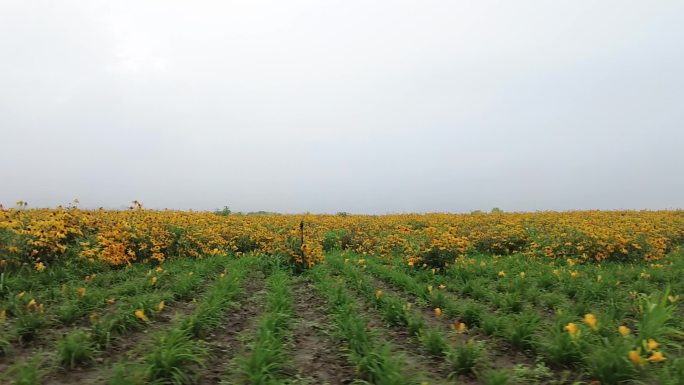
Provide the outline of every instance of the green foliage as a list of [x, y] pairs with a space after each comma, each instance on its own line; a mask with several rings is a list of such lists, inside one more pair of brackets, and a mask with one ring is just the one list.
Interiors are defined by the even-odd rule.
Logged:
[[63, 337], [57, 344], [57, 351], [61, 365], [68, 368], [75, 368], [76, 366], [88, 363], [93, 360], [96, 353], [95, 345], [91, 340], [89, 335], [84, 330], [74, 330]]
[[483, 365], [486, 355], [486, 351], [483, 343], [470, 339], [465, 343], [457, 346], [449, 351], [446, 356], [447, 362], [450, 364], [453, 371], [452, 374], [467, 374], [476, 372], [477, 367]]
[[420, 332], [419, 337], [421, 344], [429, 354], [438, 357], [442, 357], [449, 348], [449, 345], [444, 337], [443, 333], [432, 328], [425, 328]]
[[152, 346], [151, 350], [145, 358], [147, 378], [152, 381], [167, 384], [192, 384], [195, 380], [194, 370], [202, 367], [208, 350], [197, 341], [191, 339], [189, 335], [184, 331], [180, 329], [174, 329], [169, 332], [162, 335], [157, 338]]

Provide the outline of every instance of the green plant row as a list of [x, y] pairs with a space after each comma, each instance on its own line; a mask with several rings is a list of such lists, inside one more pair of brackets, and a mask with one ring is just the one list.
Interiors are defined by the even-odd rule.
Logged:
[[348, 356], [351, 363], [357, 368], [357, 372], [367, 381], [372, 384], [383, 385], [415, 385], [420, 383], [419, 379], [412, 378], [403, 370], [406, 366], [401, 356], [396, 354], [388, 343], [384, 343], [367, 327], [368, 321], [360, 312], [356, 301], [339, 282], [335, 282], [328, 269], [327, 264], [318, 265], [309, 272], [316, 289], [326, 300], [338, 334], [345, 341], [349, 351]]
[[[684, 378], [684, 363], [681, 349], [682, 333], [676, 326], [676, 305], [671, 303], [668, 291], [638, 296], [633, 303], [635, 317], [631, 327], [618, 328], [615, 324], [589, 313], [580, 319], [567, 309], [558, 308], [550, 320], [541, 321], [536, 310], [527, 309], [518, 314], [497, 313], [476, 302], [446, 296], [437, 287], [418, 282], [404, 271], [384, 266], [375, 261], [366, 259], [364, 263], [369, 272], [442, 310], [447, 317], [460, 320], [471, 326], [478, 326], [487, 334], [503, 338], [519, 349], [529, 349], [540, 355], [545, 361], [557, 365], [579, 368], [589, 377], [604, 384], [617, 384], [626, 381], [646, 380], [661, 384], [676, 384], [676, 378]], [[660, 360], [661, 354], [668, 359]]]
[[244, 383], [253, 385], [282, 384], [282, 376], [288, 360], [286, 349], [290, 337], [293, 314], [293, 298], [291, 292], [291, 275], [281, 270], [276, 270], [268, 279], [266, 285], [268, 293], [265, 313], [260, 317], [259, 324], [249, 348], [249, 354], [238, 358], [238, 371]]
[[202, 340], [208, 336], [210, 332], [218, 326], [227, 310], [242, 291], [242, 285], [246, 277], [250, 276], [250, 269], [256, 262], [256, 257], [244, 257], [229, 263], [227, 275], [222, 274], [198, 302], [192, 314], [178, 319], [174, 326], [157, 335], [144, 356], [142, 367], [123, 363], [115, 366], [110, 384], [191, 384], [197, 381], [198, 375], [203, 367], [208, 352]]

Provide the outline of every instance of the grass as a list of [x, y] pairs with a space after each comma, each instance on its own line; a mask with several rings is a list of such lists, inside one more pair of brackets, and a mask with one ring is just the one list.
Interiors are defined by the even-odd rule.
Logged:
[[92, 362], [97, 352], [94, 343], [88, 334], [82, 330], [74, 330], [65, 335], [57, 344], [57, 348], [60, 364], [65, 367], [72, 369], [77, 366]]

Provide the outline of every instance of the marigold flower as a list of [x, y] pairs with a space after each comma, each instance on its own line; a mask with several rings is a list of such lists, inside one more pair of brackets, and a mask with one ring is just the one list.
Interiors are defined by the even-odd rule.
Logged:
[[156, 285], [156, 284], [158, 280], [159, 279], [155, 276], [151, 278], [151, 284], [152, 286]]
[[506, 275], [504, 271], [499, 271], [498, 276], [498, 277], [502, 278], [506, 276], [504, 275]]
[[579, 336], [579, 329], [575, 323], [569, 322], [564, 328], [564, 330], [566, 330], [570, 336], [574, 337]]
[[652, 353], [652, 354], [647, 360], [651, 362], [662, 362], [666, 360], [666, 358], [661, 352], [657, 351], [656, 351]]
[[622, 325], [618, 327], [618, 330], [621, 335], [626, 337], [626, 336], [630, 335], [631, 331], [629, 328], [623, 325]]
[[583, 320], [591, 329], [596, 330], [597, 330], [597, 321], [596, 316], [591, 313], [589, 313], [585, 315]]
[[160, 266], [159, 266], [154, 270], [158, 273], [160, 273], [164, 271], [164, 269]]
[[36, 262], [34, 266], [37, 271], [41, 272], [45, 270], [46, 268], [46, 267], [43, 262]]
[[384, 293], [382, 290], [378, 289], [379, 290], [376, 290], [375, 294], [375, 298], [378, 299], [382, 297]]
[[648, 350], [651, 351], [658, 349], [659, 345], [660, 346], [658, 342], [651, 338], [645, 343]]
[[628, 357], [631, 362], [636, 365], [638, 365], [642, 364], [642, 359], [639, 350], [633, 350], [628, 353]]
[[440, 317], [442, 316], [442, 312], [441, 308], [435, 308], [434, 310], [435, 316]]
[[147, 318], [143, 310], [139, 309], [137, 309], [134, 314], [136, 318], [137, 318], [143, 321], [147, 321]]

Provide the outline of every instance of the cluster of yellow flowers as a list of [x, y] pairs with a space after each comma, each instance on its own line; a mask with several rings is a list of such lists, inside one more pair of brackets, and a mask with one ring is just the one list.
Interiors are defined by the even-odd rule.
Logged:
[[[659, 350], [660, 344], [652, 338], [650, 338], [641, 342], [641, 345], [628, 352], [627, 357], [633, 364], [642, 366], [649, 362], [657, 363], [665, 361], [666, 358], [663, 352]], [[583, 322], [593, 331], [598, 331], [599, 327], [597, 318], [594, 314], [589, 313], [584, 315]], [[581, 335], [581, 331], [577, 324], [570, 322], [563, 329], [574, 339], [578, 339]], [[624, 325], [620, 325], [617, 330], [620, 335], [626, 338], [631, 338], [632, 336], [630, 328]]]
[[[684, 240], [684, 211], [603, 211], [476, 214], [416, 214], [373, 216], [351, 215], [219, 215], [209, 212], [143, 210], [139, 202], [129, 211], [82, 210], [75, 207], [51, 209], [27, 209], [23, 202], [20, 208], [0, 208], [0, 268], [15, 263], [29, 263], [38, 271], [43, 271], [53, 259], [72, 254], [91, 260], [102, 260], [114, 265], [123, 265], [138, 261], [160, 261], [175, 256], [190, 256], [198, 258], [216, 254], [255, 252], [267, 254], [287, 254], [300, 266], [309, 267], [323, 260], [324, 249], [339, 248], [391, 258], [405, 258], [409, 265], [438, 267], [470, 252], [497, 254], [520, 253], [527, 256], [561, 258], [574, 261], [593, 260], [659, 259]], [[300, 221], [305, 223], [302, 235]]]

